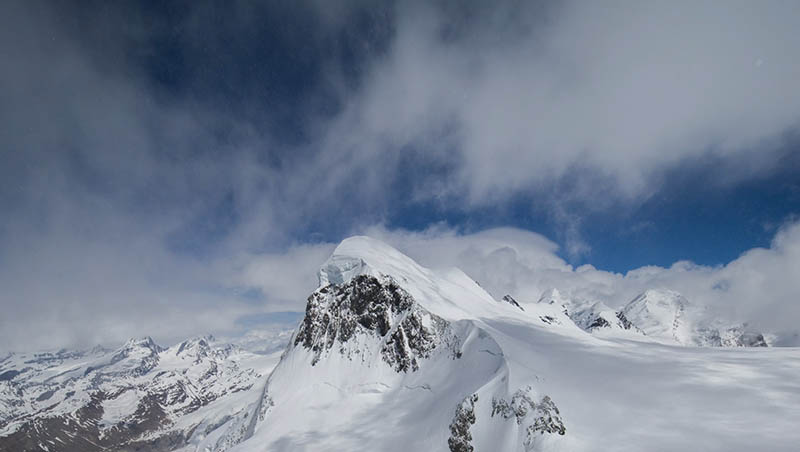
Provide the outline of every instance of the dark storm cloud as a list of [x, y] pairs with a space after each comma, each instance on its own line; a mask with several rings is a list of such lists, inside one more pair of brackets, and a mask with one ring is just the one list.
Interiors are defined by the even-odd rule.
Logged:
[[[581, 237], [582, 218], [572, 205], [602, 209], [652, 195], [665, 182], [657, 174], [707, 152], [729, 164], [739, 179], [767, 174], [784, 132], [797, 126], [799, 114], [796, 10], [790, 3], [742, 3], [725, 7], [707, 2], [670, 4], [481, 2], [296, 2], [9, 2], [4, 3], [0, 17], [0, 210], [1, 344], [10, 348], [116, 340], [141, 333], [173, 338], [195, 332], [231, 328], [238, 317], [256, 312], [296, 309], [313, 283], [313, 270], [333, 246], [328, 242], [419, 203], [454, 206], [465, 212], [522, 193], [546, 207], [563, 229], [568, 251], [579, 255], [589, 247]], [[262, 305], [240, 295], [255, 287], [266, 295]]]

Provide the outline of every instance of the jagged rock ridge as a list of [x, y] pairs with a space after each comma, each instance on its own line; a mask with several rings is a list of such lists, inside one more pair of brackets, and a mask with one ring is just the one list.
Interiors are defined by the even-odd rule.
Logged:
[[317, 363], [326, 351], [336, 348], [339, 352], [351, 356], [361, 353], [361, 349], [348, 347], [348, 343], [354, 336], [367, 334], [382, 339], [381, 357], [398, 372], [418, 371], [420, 360], [429, 357], [433, 349], [444, 342], [457, 351], [457, 340], [449, 330], [447, 322], [419, 307], [410, 295], [389, 278], [380, 279], [367, 275], [358, 275], [345, 284], [329, 284], [315, 291], [308, 299], [306, 314], [294, 340], [294, 345], [300, 345], [315, 352], [312, 365]]
[[502, 301], [503, 301], [512, 305], [518, 308], [524, 312], [524, 308], [510, 295], [506, 294], [506, 295], [502, 297]]
[[454, 418], [449, 426], [450, 436], [448, 439], [448, 445], [451, 452], [473, 452], [474, 448], [472, 444], [472, 436], [470, 432], [470, 427], [476, 422], [475, 409], [475, 404], [479, 398], [477, 394], [473, 394], [464, 399], [456, 408]]

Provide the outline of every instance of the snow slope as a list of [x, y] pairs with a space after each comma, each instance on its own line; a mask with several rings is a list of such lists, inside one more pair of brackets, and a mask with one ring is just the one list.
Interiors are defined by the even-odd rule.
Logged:
[[[524, 313], [516, 306], [497, 302], [457, 268], [437, 273], [420, 266], [389, 246], [363, 236], [344, 240], [320, 271], [320, 287], [310, 298], [303, 323], [268, 381], [254, 426], [235, 450], [447, 450], [462, 443], [478, 450], [532, 450], [562, 437], [557, 431], [559, 420], [556, 405], [530, 384], [536, 382], [536, 374], [509, 361], [482, 318], [514, 320]], [[456, 415], [457, 407], [475, 417], [474, 425]]]
[[[302, 326], [267, 382], [255, 422], [236, 451], [321, 450], [524, 450], [587, 451], [599, 450], [640, 451], [709, 450], [796, 450], [800, 435], [794, 427], [800, 420], [800, 352], [796, 349], [734, 349], [704, 348], [590, 334], [575, 325], [559, 303], [525, 304], [524, 311], [510, 303], [496, 301], [459, 270], [435, 272], [421, 267], [389, 246], [360, 236], [344, 241], [320, 272], [321, 288], [310, 298], [308, 314], [320, 306], [315, 300], [340, 287], [345, 298], [354, 292], [346, 287], [363, 274], [386, 284], [394, 283], [409, 295], [417, 309], [443, 320], [457, 341], [458, 358], [447, 347], [420, 359], [418, 371], [399, 371], [380, 356], [400, 318], [390, 321], [386, 336], [362, 330], [318, 354], [302, 345]], [[328, 343], [330, 328], [324, 328], [316, 338]]]

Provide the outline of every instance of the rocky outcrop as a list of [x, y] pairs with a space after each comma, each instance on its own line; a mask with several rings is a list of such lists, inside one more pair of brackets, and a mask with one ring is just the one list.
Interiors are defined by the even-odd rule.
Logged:
[[532, 447], [540, 435], [551, 434], [566, 435], [566, 430], [558, 408], [550, 397], [546, 395], [537, 400], [531, 386], [514, 392], [510, 400], [499, 398], [493, 398], [491, 417], [499, 416], [506, 420], [515, 419], [516, 423], [525, 431], [524, 445], [528, 448]]
[[312, 365], [316, 364], [325, 355], [334, 350], [352, 359], [365, 352], [357, 345], [351, 345], [352, 340], [364, 337], [378, 339], [383, 360], [398, 372], [418, 371], [421, 360], [429, 357], [434, 349], [443, 344], [449, 346], [457, 358], [457, 340], [446, 321], [420, 307], [409, 294], [389, 278], [379, 278], [367, 275], [359, 275], [344, 284], [329, 284], [315, 291], [308, 299], [305, 316], [294, 340], [294, 345], [306, 348], [314, 354]]
[[510, 304], [515, 307], [516, 307], [521, 310], [524, 311], [524, 309], [512, 296], [507, 294], [507, 295], [503, 296], [502, 301], [503, 301]]
[[565, 306], [565, 310], [568, 316], [578, 327], [588, 332], [594, 332], [600, 330], [617, 331], [632, 330], [636, 331], [635, 326], [630, 322], [622, 311], [616, 311], [601, 302], [596, 302], [591, 304], [585, 303], [568, 302]]
[[448, 444], [450, 452], [473, 452], [474, 448], [471, 443], [473, 438], [470, 432], [470, 427], [476, 422], [475, 409], [475, 404], [478, 400], [478, 394], [472, 394], [459, 403], [456, 408], [454, 417], [449, 427], [451, 434], [448, 440]]
[[622, 311], [618, 311], [617, 313], [616, 311], [616, 316], [619, 321], [621, 326], [626, 330], [630, 330], [635, 328], [635, 326], [630, 322]]

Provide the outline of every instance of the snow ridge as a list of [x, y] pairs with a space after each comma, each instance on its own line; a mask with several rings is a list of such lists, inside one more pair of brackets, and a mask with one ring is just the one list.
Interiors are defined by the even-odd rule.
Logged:
[[[264, 388], [261, 399], [249, 414], [251, 422], [233, 451], [257, 451], [278, 448], [311, 448], [317, 450], [379, 449], [384, 450], [483, 450], [516, 424], [491, 416], [492, 398], [513, 398], [508, 388], [512, 365], [483, 318], [521, 315], [520, 308], [509, 303], [499, 304], [458, 269], [438, 273], [424, 268], [385, 244], [361, 236], [344, 241], [320, 270], [320, 287], [308, 298], [305, 317]], [[452, 420], [457, 407], [478, 417], [470, 423], [474, 432], [464, 431], [463, 420]], [[396, 431], [385, 427], [401, 420], [412, 425]], [[515, 434], [516, 447], [527, 448], [524, 437]], [[542, 406], [554, 405], [549, 397]], [[536, 430], [549, 436], [553, 432]], [[302, 417], [303, 423], [292, 421]]]

